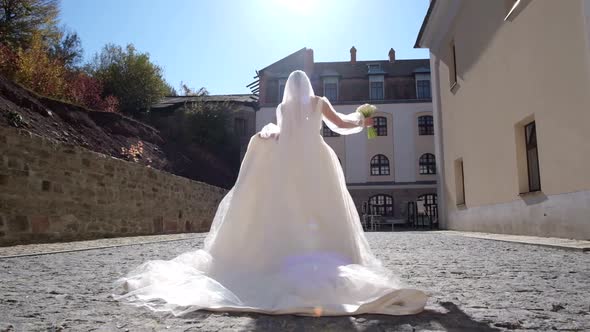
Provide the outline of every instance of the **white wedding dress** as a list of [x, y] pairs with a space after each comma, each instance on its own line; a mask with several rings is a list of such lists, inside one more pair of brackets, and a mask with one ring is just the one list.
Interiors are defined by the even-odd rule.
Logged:
[[[203, 249], [185, 253], [169, 261], [158, 260], [146, 262], [118, 281], [116, 298], [159, 311], [168, 311], [176, 315], [196, 310], [256, 312], [270, 314], [325, 315], [353, 315], [367, 313], [397, 315], [416, 314], [423, 310], [428, 297], [419, 290], [405, 289], [385, 270], [371, 252], [360, 223], [358, 214], [347, 188], [338, 158], [320, 135], [322, 119], [334, 130], [342, 134], [357, 133], [364, 128], [361, 114], [344, 115], [331, 111], [354, 128], [339, 128], [322, 115], [321, 106], [328, 99], [314, 103], [312, 86], [304, 72], [296, 71], [290, 75], [286, 85], [283, 101], [277, 109], [278, 125], [270, 124], [251, 139], [236, 184], [220, 204]], [[276, 140], [272, 135], [280, 134]]]

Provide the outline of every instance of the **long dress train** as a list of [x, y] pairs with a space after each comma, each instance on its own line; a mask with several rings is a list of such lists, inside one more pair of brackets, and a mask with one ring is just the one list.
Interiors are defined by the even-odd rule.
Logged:
[[[169, 261], [158, 260], [144, 263], [119, 280], [116, 298], [159, 311], [168, 311], [178, 315], [197, 310], [258, 312], [267, 314], [328, 315], [348, 315], [368, 313], [395, 315], [415, 314], [423, 310], [428, 297], [419, 290], [403, 288], [372, 254], [362, 229], [356, 209], [347, 188], [338, 158], [319, 133], [323, 117], [320, 106], [314, 106], [307, 97], [314, 95], [306, 75], [295, 71], [288, 79], [283, 102], [277, 109], [278, 125], [268, 125], [261, 134], [252, 137], [236, 183], [220, 204], [203, 249], [185, 253]], [[278, 140], [260, 138], [270, 132], [281, 133]], [[346, 135], [354, 131], [336, 128], [332, 122], [328, 125]], [[347, 121], [356, 121], [354, 116], [336, 115]]]

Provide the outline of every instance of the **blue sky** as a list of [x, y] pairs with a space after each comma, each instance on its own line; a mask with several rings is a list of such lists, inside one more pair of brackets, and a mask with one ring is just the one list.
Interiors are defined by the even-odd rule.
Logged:
[[85, 52], [85, 58], [89, 59], [107, 43], [122, 45], [133, 43], [138, 50], [149, 53], [153, 61], [163, 67], [166, 80], [177, 89], [181, 80], [194, 88], [205, 87], [213, 94], [249, 93], [246, 85], [253, 81], [256, 69], [260, 69], [304, 47], [313, 48], [315, 61], [345, 61], [349, 59], [349, 48], [354, 45], [357, 49], [357, 60], [371, 60], [386, 59], [390, 48], [395, 48], [398, 59], [428, 58], [428, 51], [413, 49], [414, 42], [428, 6], [429, 0], [203, 0], [61, 0], [61, 23], [80, 34]]

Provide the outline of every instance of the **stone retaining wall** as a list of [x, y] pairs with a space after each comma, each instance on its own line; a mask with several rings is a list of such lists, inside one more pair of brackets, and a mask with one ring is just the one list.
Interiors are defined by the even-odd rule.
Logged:
[[64, 241], [136, 235], [208, 231], [218, 204], [225, 194], [226, 190], [90, 151], [83, 148], [43, 138], [23, 130], [0, 127], [0, 246], [36, 242]]

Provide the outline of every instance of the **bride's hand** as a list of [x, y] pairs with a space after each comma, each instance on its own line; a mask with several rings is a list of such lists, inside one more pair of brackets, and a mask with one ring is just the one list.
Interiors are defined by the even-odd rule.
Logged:
[[273, 139], [278, 140], [279, 136], [279, 133], [264, 134], [260, 133], [259, 132], [258, 136], [264, 139]]
[[367, 117], [364, 121], [364, 123], [365, 127], [372, 127], [374, 125], [374, 121], [372, 117], [368, 118]]

